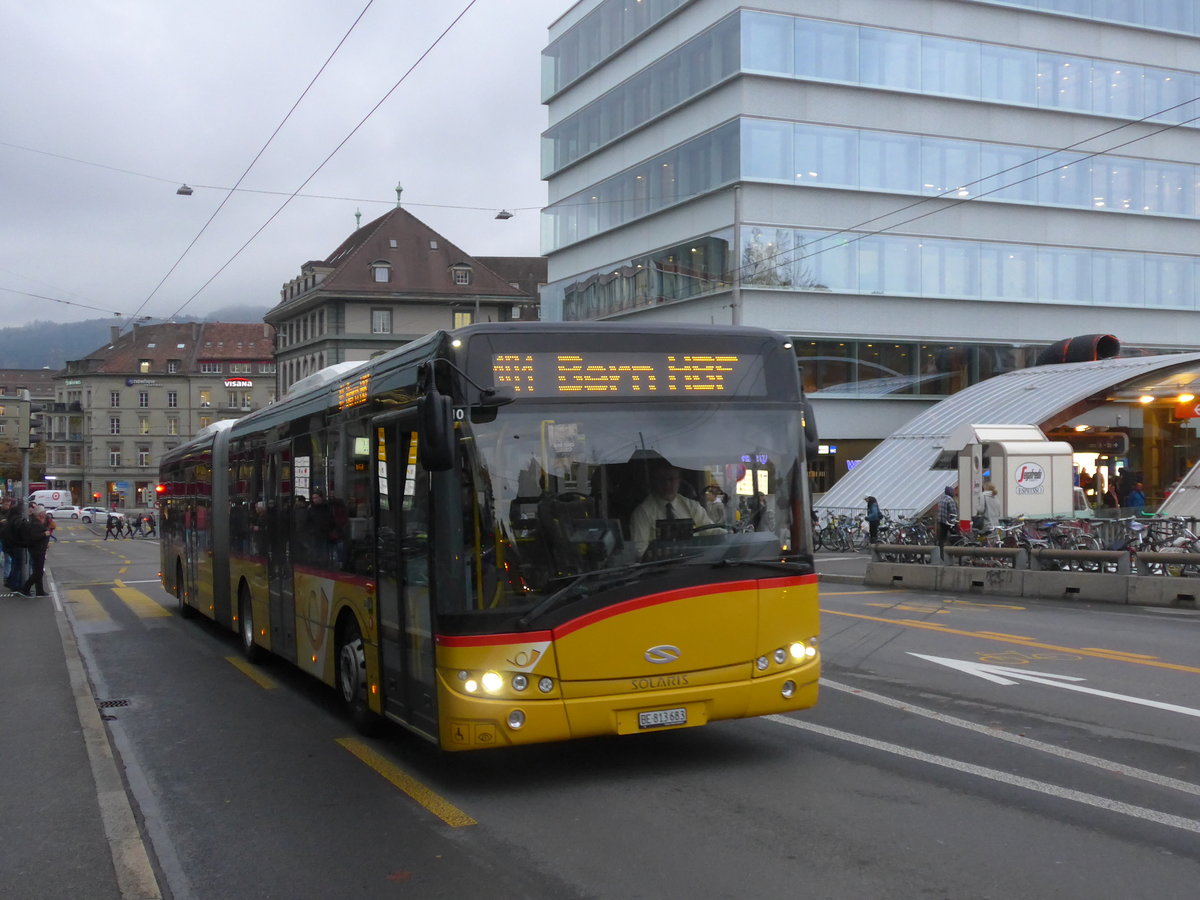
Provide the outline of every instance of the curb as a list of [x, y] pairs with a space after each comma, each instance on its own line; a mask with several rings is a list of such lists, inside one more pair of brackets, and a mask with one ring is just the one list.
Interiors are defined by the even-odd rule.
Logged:
[[160, 900], [162, 895], [136, 820], [87, 676], [70, 621], [61, 602], [52, 576], [47, 572], [54, 604], [56, 618], [85, 745], [90, 762], [104, 829], [110, 846], [118, 887], [123, 900]]

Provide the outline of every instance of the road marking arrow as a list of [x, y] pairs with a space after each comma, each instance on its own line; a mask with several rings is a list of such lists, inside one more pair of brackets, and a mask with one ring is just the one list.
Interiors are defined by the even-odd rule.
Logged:
[[1014, 685], [1024, 681], [1055, 687], [1086, 694], [1136, 704], [1200, 718], [1200, 709], [1192, 708], [1085, 687], [1076, 683], [1087, 679], [1073, 676], [1024, 670], [996, 665], [924, 655], [910, 652], [913, 656], [970, 674], [1001, 685]]

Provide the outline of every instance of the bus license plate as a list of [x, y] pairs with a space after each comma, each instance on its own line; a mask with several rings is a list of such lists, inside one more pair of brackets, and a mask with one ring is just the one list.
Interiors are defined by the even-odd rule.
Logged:
[[640, 712], [638, 716], [639, 729], [678, 725], [683, 725], [687, 723], [687, 712], [686, 708], [669, 709]]

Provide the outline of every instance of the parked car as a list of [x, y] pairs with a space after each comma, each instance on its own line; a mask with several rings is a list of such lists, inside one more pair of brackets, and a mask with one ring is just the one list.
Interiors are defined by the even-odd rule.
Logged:
[[51, 517], [58, 519], [80, 519], [82, 512], [81, 508], [77, 506], [62, 506], [47, 510]]
[[109, 510], [104, 508], [103, 507], [85, 507], [80, 510], [80, 519], [85, 523], [97, 522], [102, 523], [106, 523]]

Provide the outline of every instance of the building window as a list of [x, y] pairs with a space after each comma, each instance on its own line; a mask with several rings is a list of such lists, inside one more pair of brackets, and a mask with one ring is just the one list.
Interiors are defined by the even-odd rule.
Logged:
[[150, 433], [150, 420], [146, 417], [139, 417], [139, 434], [146, 435]]
[[178, 408], [178, 392], [173, 390], [167, 392], [167, 408]]
[[276, 363], [259, 363], [258, 370], [260, 374], [276, 374]]
[[230, 373], [235, 374], [251, 374], [251, 365], [248, 363], [230, 363]]
[[200, 370], [202, 374], [218, 374], [223, 370], [220, 362], [200, 362]]
[[211, 406], [211, 390], [207, 389], [202, 389], [199, 393], [199, 404], [201, 408], [207, 408]]
[[202, 429], [208, 426], [213, 422], [211, 416], [199, 416], [199, 428]]
[[392, 334], [392, 311], [389, 309], [372, 309], [372, 334]]
[[454, 312], [453, 317], [453, 327], [457, 329], [473, 324], [473, 312]]
[[115, 435], [121, 433], [120, 422], [120, 418], [115, 416], [109, 418], [109, 433]]
[[151, 360], [145, 359], [141, 359], [139, 362], [139, 374], [150, 374], [151, 370]]
[[379, 283], [388, 283], [391, 279], [391, 267], [386, 261], [378, 261], [371, 264], [372, 273], [374, 282]]
[[179, 360], [168, 360], [167, 365], [167, 374], [177, 374], [179, 370], [180, 362]]
[[471, 283], [471, 271], [469, 267], [462, 266], [453, 268], [453, 280], [456, 285], [467, 285]]
[[138, 446], [138, 466], [141, 468], [148, 468], [150, 464], [150, 448], [147, 446]]
[[179, 419], [174, 417], [169, 417], [167, 421], [167, 433], [170, 435], [179, 435]]
[[139, 408], [148, 408], [150, 404], [149, 401], [149, 391], [140, 391], [138, 394], [138, 404]]
[[120, 407], [120, 391], [110, 391], [110, 407], [115, 408]]
[[109, 465], [113, 467], [121, 467], [121, 449], [120, 445], [109, 445], [108, 451], [109, 461]]

